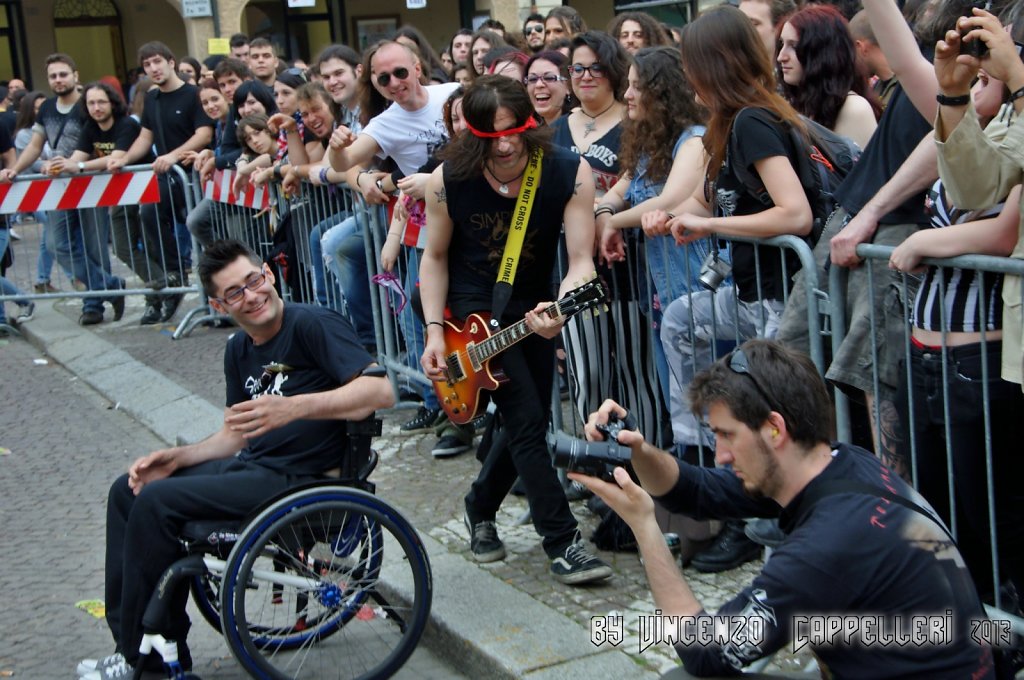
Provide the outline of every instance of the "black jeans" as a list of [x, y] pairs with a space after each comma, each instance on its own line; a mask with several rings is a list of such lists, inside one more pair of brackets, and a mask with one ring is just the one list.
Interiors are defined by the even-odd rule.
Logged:
[[[910, 431], [915, 436], [918, 489], [945, 521], [950, 522], [949, 470], [947, 463], [947, 421], [944, 394], [948, 403], [948, 438], [956, 512], [958, 545], [982, 597], [988, 599], [993, 591], [986, 457], [984, 392], [987, 384], [994, 487], [994, 502], [1001, 580], [1012, 579], [1018, 588], [1024, 587], [1024, 474], [1024, 451], [1021, 447], [1016, 419], [1024, 416], [1024, 398], [1019, 385], [1003, 381], [999, 376], [1001, 360], [1001, 342], [991, 340], [984, 349], [981, 343], [948, 347], [946, 361], [947, 379], [943, 380], [941, 351], [911, 347], [913, 417], [908, 417], [908, 388], [903, 385], [897, 398], [905, 430], [904, 444], [908, 449], [906, 459], [910, 460]], [[982, 356], [987, 359], [988, 381], [982, 379]]]
[[[162, 573], [183, 555], [178, 538], [182, 526], [191, 519], [241, 519], [272, 496], [310, 478], [284, 475], [266, 468], [231, 457], [207, 462], [181, 470], [168, 478], [147, 484], [137, 497], [127, 484], [127, 475], [123, 475], [114, 482], [108, 494], [105, 592], [106, 618], [117, 648], [133, 666], [137, 664], [142, 636], [142, 617]], [[182, 662], [189, 659], [185, 640], [190, 624], [185, 610], [188, 594], [187, 583], [176, 592], [167, 631], [158, 631], [178, 642]]]
[[145, 204], [140, 207], [143, 228], [142, 234], [147, 256], [164, 271], [167, 285], [187, 284], [187, 275], [179, 251], [175, 230], [175, 221], [185, 223], [185, 210], [186, 206], [184, 192], [180, 179], [168, 172], [158, 175], [160, 202], [155, 204]]
[[518, 476], [522, 480], [535, 528], [541, 536], [544, 550], [552, 559], [574, 541], [577, 525], [554, 467], [545, 439], [549, 419], [554, 369], [554, 342], [532, 334], [497, 357], [509, 381], [490, 394], [502, 418], [507, 436], [507, 446], [492, 448], [485, 459], [481, 470], [465, 499], [471, 522], [493, 520], [501, 504]]

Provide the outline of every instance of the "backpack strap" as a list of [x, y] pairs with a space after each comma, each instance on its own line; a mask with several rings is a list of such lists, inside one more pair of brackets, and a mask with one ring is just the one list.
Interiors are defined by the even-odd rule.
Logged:
[[857, 494], [877, 497], [898, 504], [926, 517], [939, 526], [955, 545], [956, 541], [949, 530], [939, 518], [915, 502], [905, 497], [893, 493], [883, 487], [852, 479], [836, 479], [815, 484], [805, 491], [796, 508], [791, 513], [786, 513], [789, 517], [788, 524], [790, 528], [800, 523], [817, 502], [828, 496], [846, 493]]

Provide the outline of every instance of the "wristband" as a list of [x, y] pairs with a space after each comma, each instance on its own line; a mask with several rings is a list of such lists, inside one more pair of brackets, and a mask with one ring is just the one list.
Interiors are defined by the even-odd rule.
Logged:
[[1024, 97], [1024, 87], [1021, 87], [1009, 95], [1006, 103], [1012, 103]]
[[[937, 101], [941, 106], [965, 106], [970, 102], [971, 96], [970, 94], [965, 94], [957, 96], [949, 96], [939, 93], [935, 96]], [[1024, 96], [1023, 92], [1021, 96]]]
[[431, 325], [437, 325], [442, 327], [443, 329], [444, 325], [442, 322], [434, 321], [429, 321], [424, 324], [428, 326]]
[[279, 181], [283, 179], [281, 168], [281, 164], [275, 164], [273, 167], [273, 177]]
[[328, 167], [322, 167], [319, 172], [320, 184], [324, 185], [328, 184]]
[[610, 206], [606, 205], [601, 205], [595, 209], [594, 214], [595, 218], [602, 214], [614, 215], [615, 213], [614, 209]]

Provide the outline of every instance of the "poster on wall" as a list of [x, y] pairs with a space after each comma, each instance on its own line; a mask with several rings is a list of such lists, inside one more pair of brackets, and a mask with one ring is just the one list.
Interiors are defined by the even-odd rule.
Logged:
[[398, 29], [399, 15], [384, 15], [379, 16], [353, 17], [353, 33], [356, 37], [359, 51], [365, 50], [369, 46], [381, 40], [388, 38]]
[[292, 8], [315, 7], [316, 3], [316, 0], [288, 0], [288, 7]]

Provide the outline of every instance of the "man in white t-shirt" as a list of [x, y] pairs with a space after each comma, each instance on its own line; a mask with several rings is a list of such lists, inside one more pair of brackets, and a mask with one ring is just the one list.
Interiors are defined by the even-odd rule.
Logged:
[[380, 45], [370, 57], [370, 79], [374, 87], [393, 104], [369, 121], [358, 136], [345, 126], [338, 127], [331, 137], [328, 158], [333, 169], [343, 173], [353, 166], [367, 163], [375, 156], [392, 158], [405, 176], [416, 173], [435, 149], [447, 140], [442, 114], [443, 104], [452, 91], [458, 87], [457, 83], [425, 86], [420, 83], [421, 69], [419, 60], [409, 47], [397, 42], [387, 42]]

